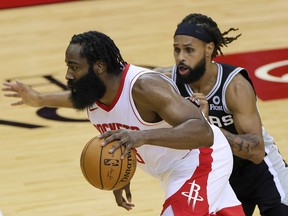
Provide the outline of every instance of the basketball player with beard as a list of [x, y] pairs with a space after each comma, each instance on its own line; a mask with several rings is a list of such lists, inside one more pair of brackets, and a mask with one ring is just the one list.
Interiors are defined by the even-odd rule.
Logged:
[[[43, 94], [20, 82], [12, 83], [5, 83], [4, 91], [12, 91], [7, 96], [22, 98], [13, 105], [25, 104], [34, 106], [69, 107], [79, 110], [86, 110], [90, 121], [100, 133], [100, 138], [105, 138], [103, 146], [114, 140], [118, 140], [118, 144], [111, 148], [111, 154], [118, 149], [121, 145], [125, 145], [126, 149], [121, 157], [125, 157], [131, 148], [136, 150], [138, 166], [152, 176], [160, 179], [166, 194], [161, 216], [192, 216], [214, 215], [229, 216], [233, 215], [244, 216], [242, 207], [229, 183], [229, 178], [232, 171], [233, 156], [228, 141], [218, 127], [209, 124], [200, 110], [192, 103], [181, 96], [174, 82], [163, 74], [126, 63], [122, 58], [120, 52], [112, 40], [105, 34], [94, 31], [90, 31], [73, 36], [67, 49], [65, 61], [68, 67], [66, 77], [70, 91], [57, 93]], [[131, 202], [131, 194], [129, 184], [123, 188], [113, 191], [118, 206], [131, 210], [134, 206]]]
[[[232, 174], [230, 180], [232, 186], [238, 198], [242, 203], [246, 216], [252, 216], [252, 215], [257, 204], [262, 216], [288, 216], [288, 168], [272, 138], [265, 130], [261, 122], [256, 103], [257, 98], [250, 78], [246, 69], [212, 61], [212, 59], [219, 54], [223, 55], [221, 47], [226, 46], [240, 36], [232, 37], [225, 36], [231, 31], [236, 31], [237, 29], [232, 28], [222, 34], [217, 25], [211, 18], [201, 14], [190, 14], [184, 18], [177, 28], [174, 37], [174, 50], [175, 66], [164, 68], [155, 68], [156, 71], [162, 72], [171, 77], [176, 84], [180, 91], [182, 96], [189, 98], [200, 106], [210, 123], [219, 127], [225, 135], [231, 146], [234, 157], [234, 165]], [[231, 136], [228, 132], [238, 135], [238, 140]]]

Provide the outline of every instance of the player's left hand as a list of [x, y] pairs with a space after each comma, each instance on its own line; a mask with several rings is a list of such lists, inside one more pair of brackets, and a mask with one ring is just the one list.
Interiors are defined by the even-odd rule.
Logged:
[[142, 141], [141, 140], [142, 134], [141, 136], [141, 131], [136, 130], [132, 130], [120, 129], [121, 130], [117, 130], [109, 131], [105, 132], [97, 136], [101, 139], [102, 138], [106, 139], [102, 142], [102, 146], [104, 146], [113, 141], [116, 140], [119, 142], [108, 151], [112, 154], [113, 153], [119, 148], [123, 145], [124, 147], [125, 145], [125, 150], [121, 157], [121, 159], [124, 159], [125, 156], [129, 154], [130, 150], [133, 148], [139, 147], [144, 144], [140, 142]]
[[15, 81], [17, 82], [5, 82], [3, 83], [4, 87], [1, 90], [9, 93], [5, 93], [4, 96], [9, 97], [19, 98], [19, 100], [18, 101], [11, 104], [12, 106], [16, 106], [24, 104], [34, 107], [40, 107], [39, 103], [40, 93], [29, 86], [19, 81]]
[[[113, 192], [116, 202], [119, 207], [122, 207], [129, 211], [132, 210], [132, 209], [135, 205], [131, 203], [132, 199], [132, 197], [130, 189], [130, 181], [127, 185], [122, 188], [117, 190], [113, 190]], [[123, 196], [123, 193], [125, 190], [126, 200]]]

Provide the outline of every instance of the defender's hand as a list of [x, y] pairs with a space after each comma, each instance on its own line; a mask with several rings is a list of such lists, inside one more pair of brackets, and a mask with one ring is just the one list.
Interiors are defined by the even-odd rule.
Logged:
[[209, 113], [209, 105], [205, 95], [202, 93], [194, 93], [190, 98], [190, 100], [198, 104], [199, 105], [201, 110], [204, 114], [207, 119], [208, 119]]

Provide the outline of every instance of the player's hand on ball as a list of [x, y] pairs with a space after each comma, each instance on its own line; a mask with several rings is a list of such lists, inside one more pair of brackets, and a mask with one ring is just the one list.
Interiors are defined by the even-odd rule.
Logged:
[[[97, 137], [92, 137], [85, 145], [82, 151], [80, 159], [80, 165], [83, 175], [88, 182], [95, 187], [101, 190], [117, 190], [122, 188], [126, 185], [130, 183], [130, 181], [134, 175], [137, 165], [136, 152], [132, 149], [129, 154], [121, 160], [121, 157], [126, 148], [124, 146], [120, 146], [120, 148], [112, 154], [108, 151], [112, 148], [111, 147], [117, 144], [117, 139], [109, 143], [104, 147], [101, 145], [104, 140]], [[130, 193], [128, 189], [127, 194], [128, 198]]]
[[103, 141], [102, 146], [104, 146], [113, 141], [116, 140], [119, 142], [111, 148], [109, 152], [112, 153], [113, 153], [119, 148], [123, 145], [124, 147], [125, 145], [125, 150], [121, 157], [121, 159], [124, 159], [125, 156], [129, 154], [130, 150], [133, 148], [139, 147], [144, 144], [139, 140], [141, 140], [140, 131], [130, 130], [120, 129], [122, 130], [116, 130], [104, 132], [104, 133], [99, 135], [98, 137], [100, 138], [104, 138], [105, 140]]
[[[130, 183], [127, 184], [127, 185], [122, 188], [117, 190], [113, 190], [113, 192], [116, 202], [119, 207], [122, 207], [129, 211], [132, 210], [132, 209], [135, 205], [131, 203], [132, 199], [132, 196], [130, 190]], [[123, 196], [123, 192], [125, 192], [126, 198], [126, 200]]]

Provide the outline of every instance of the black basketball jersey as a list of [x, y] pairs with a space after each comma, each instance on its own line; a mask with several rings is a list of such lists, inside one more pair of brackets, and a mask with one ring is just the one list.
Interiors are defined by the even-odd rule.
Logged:
[[[233, 113], [228, 110], [225, 97], [227, 88], [233, 78], [239, 73], [243, 75], [251, 84], [253, 88], [252, 80], [250, 79], [247, 71], [243, 68], [221, 63], [217, 63], [218, 73], [216, 83], [210, 92], [206, 96], [209, 106], [209, 119], [210, 123], [214, 125], [224, 129], [234, 134], [238, 134], [235, 128], [233, 117]], [[193, 91], [188, 84], [184, 84], [177, 76], [176, 69], [175, 65], [172, 72], [172, 79], [176, 84], [182, 96], [186, 97], [190, 97], [193, 93]], [[246, 163], [253, 163], [249, 161], [241, 159], [238, 157], [234, 156], [234, 168], [239, 167], [237, 166], [242, 166]]]
[[[231, 65], [219, 63], [216, 63], [218, 68], [218, 73], [216, 83], [210, 92], [205, 96], [209, 104], [209, 119], [210, 123], [226, 130], [232, 133], [237, 134], [234, 124], [233, 118], [233, 114], [228, 110], [226, 103], [225, 94], [226, 96], [226, 90], [232, 79], [240, 72], [251, 84], [253, 88], [252, 80], [250, 79], [247, 71], [243, 68], [239, 67], [235, 67]], [[175, 83], [176, 79], [176, 83], [182, 96], [186, 97], [190, 97], [193, 93], [193, 91], [188, 84], [182, 83], [177, 76], [176, 67], [173, 67], [172, 78]]]

